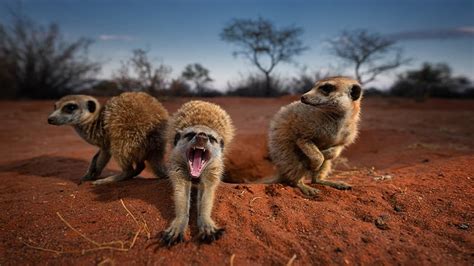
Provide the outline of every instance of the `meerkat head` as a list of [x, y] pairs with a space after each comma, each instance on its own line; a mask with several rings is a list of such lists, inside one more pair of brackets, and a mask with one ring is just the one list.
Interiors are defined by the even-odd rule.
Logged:
[[86, 123], [94, 120], [97, 116], [98, 110], [100, 109], [100, 105], [98, 101], [93, 97], [85, 95], [70, 95], [62, 98], [55, 103], [54, 107], [54, 111], [49, 115], [48, 119], [48, 123], [54, 125], [76, 125]]
[[214, 160], [221, 157], [224, 144], [223, 140], [215, 131], [208, 127], [200, 125], [185, 128], [176, 134], [174, 138], [174, 149], [185, 162], [189, 171], [191, 178], [199, 178], [206, 168], [206, 166]]
[[362, 95], [362, 89], [360, 84], [356, 80], [345, 77], [333, 77], [318, 81], [310, 91], [302, 95], [301, 100], [302, 103], [324, 109], [332, 109], [336, 108], [346, 110], [354, 105], [354, 103], [358, 104]]

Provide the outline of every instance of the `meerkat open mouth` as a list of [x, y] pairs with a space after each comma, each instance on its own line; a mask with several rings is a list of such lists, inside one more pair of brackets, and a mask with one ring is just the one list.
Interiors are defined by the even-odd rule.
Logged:
[[210, 152], [203, 147], [192, 147], [188, 152], [188, 163], [190, 171], [191, 176], [194, 178], [199, 178], [203, 170], [207, 164], [210, 158]]

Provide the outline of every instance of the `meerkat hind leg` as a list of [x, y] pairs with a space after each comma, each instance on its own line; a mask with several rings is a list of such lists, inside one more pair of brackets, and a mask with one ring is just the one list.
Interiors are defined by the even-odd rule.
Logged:
[[167, 179], [168, 177], [168, 172], [164, 163], [163, 162], [163, 156], [164, 151], [160, 150], [158, 150], [152, 152], [147, 159], [147, 161], [151, 169], [155, 176], [159, 179]]
[[106, 165], [109, 161], [111, 157], [110, 153], [105, 150], [101, 149], [95, 154], [93, 158], [86, 174], [80, 179], [79, 184], [80, 184], [85, 181], [94, 180], [95, 180], [99, 177]]
[[131, 166], [130, 166], [123, 168], [123, 171], [119, 174], [114, 175], [101, 179], [97, 180], [92, 183], [94, 185], [99, 185], [117, 182], [120, 181], [132, 178], [135, 176], [136, 170]]
[[134, 175], [131, 177], [137, 176], [145, 169], [145, 165], [144, 161], [143, 161], [136, 163], [136, 165], [134, 171]]
[[217, 189], [217, 185], [213, 184], [202, 184], [198, 189], [198, 193], [197, 197], [198, 199], [197, 203], [198, 213], [198, 225], [200, 236], [200, 241], [209, 244], [218, 239], [222, 236], [225, 231], [225, 229], [217, 227], [211, 217], [212, 208], [214, 203], [215, 190]]
[[330, 160], [326, 160], [323, 164], [319, 170], [315, 171], [315, 172], [312, 177], [312, 184], [318, 184], [332, 187], [341, 190], [349, 190], [352, 188], [350, 185], [343, 182], [337, 182], [324, 180], [327, 176], [331, 170], [331, 168], [332, 164]]
[[170, 226], [162, 233], [161, 240], [166, 246], [171, 246], [180, 242], [184, 241], [184, 234], [189, 222], [189, 213], [190, 207], [191, 189], [192, 185], [190, 181], [184, 180], [179, 180], [173, 183], [174, 189], [175, 216], [175, 217]]

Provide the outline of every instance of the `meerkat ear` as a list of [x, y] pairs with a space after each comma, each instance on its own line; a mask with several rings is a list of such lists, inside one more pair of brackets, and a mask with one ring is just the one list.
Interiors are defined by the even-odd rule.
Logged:
[[222, 139], [220, 142], [221, 149], [223, 150], [224, 148], [224, 142]]
[[96, 108], [96, 103], [94, 101], [90, 100], [88, 102], [87, 100], [87, 105], [88, 111], [92, 113], [95, 112]]
[[351, 97], [353, 101], [354, 101], [360, 98], [362, 90], [360, 86], [358, 85], [353, 85], [350, 92]]
[[175, 134], [173, 145], [176, 146], [181, 136], [180, 133], [176, 133], [176, 136]]

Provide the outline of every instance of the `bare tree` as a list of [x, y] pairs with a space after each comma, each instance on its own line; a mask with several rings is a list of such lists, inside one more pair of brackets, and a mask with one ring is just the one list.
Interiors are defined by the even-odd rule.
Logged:
[[124, 91], [144, 91], [150, 93], [165, 89], [166, 81], [167, 78], [171, 72], [171, 68], [163, 64], [159, 64], [156, 68], [148, 57], [148, 51], [141, 49], [136, 49], [132, 51], [132, 56], [130, 59], [121, 62], [121, 67], [114, 74], [114, 79], [118, 84], [120, 89]]
[[330, 45], [329, 49], [332, 54], [351, 64], [354, 64], [356, 78], [361, 84], [365, 84], [375, 80], [378, 75], [384, 72], [397, 68], [402, 65], [409, 63], [410, 59], [403, 58], [401, 49], [395, 46], [396, 44], [395, 40], [383, 36], [377, 33], [371, 33], [366, 30], [356, 30], [352, 31], [344, 31], [336, 38], [328, 41]]
[[209, 76], [209, 70], [204, 67], [200, 64], [198, 63], [194, 63], [196, 64], [190, 64], [186, 66], [184, 71], [182, 73], [182, 77], [186, 80], [188, 80], [194, 82], [196, 91], [200, 96], [204, 91], [206, 86], [204, 85], [214, 80]]
[[10, 24], [0, 24], [0, 64], [2, 68], [0, 78], [8, 77], [8, 81], [1, 80], [0, 84], [8, 83], [11, 88], [1, 88], [11, 91], [10, 96], [17, 97], [40, 98], [55, 98], [87, 86], [94, 81], [93, 77], [100, 69], [100, 65], [88, 59], [87, 53], [92, 41], [88, 39], [82, 38], [72, 42], [65, 41], [60, 33], [59, 26], [53, 23], [46, 27], [37, 24], [20, 13], [12, 11]]
[[220, 35], [222, 39], [227, 42], [232, 43], [238, 46], [240, 49], [234, 52], [234, 56], [242, 56], [248, 60], [253, 64], [265, 75], [266, 81], [266, 96], [271, 96], [273, 89], [271, 86], [271, 73], [280, 62], [291, 62], [294, 57], [300, 54], [307, 49], [303, 44], [300, 38], [303, 32], [301, 28], [293, 26], [277, 29], [271, 21], [259, 17], [257, 20], [247, 19], [235, 19], [228, 24], [222, 31]]

